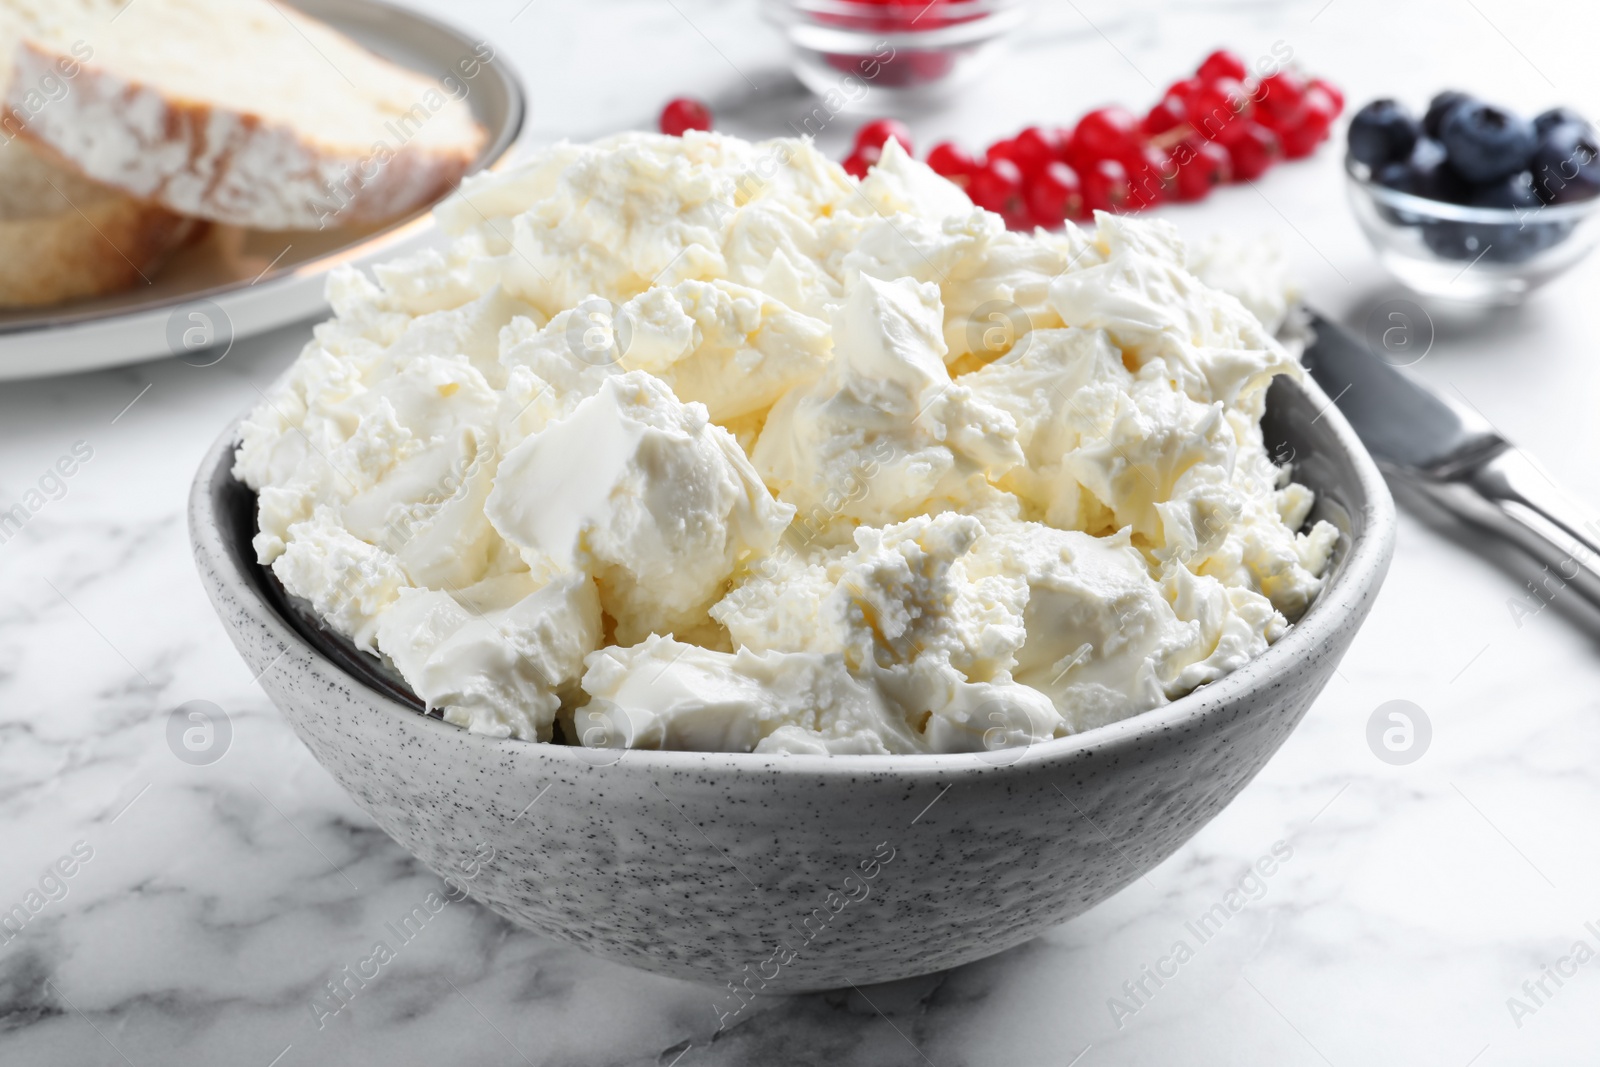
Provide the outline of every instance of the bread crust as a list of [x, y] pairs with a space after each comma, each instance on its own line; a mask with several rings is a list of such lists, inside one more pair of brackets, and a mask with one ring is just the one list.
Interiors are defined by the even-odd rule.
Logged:
[[0, 308], [41, 307], [113, 293], [147, 283], [175, 250], [204, 233], [206, 223], [179, 215], [157, 205], [120, 195], [109, 195], [85, 202], [59, 205], [62, 209], [35, 217], [0, 220], [0, 247], [8, 251], [0, 260]]
[[[113, 72], [31, 40], [18, 42], [5, 103], [15, 116], [27, 115], [21, 135], [58, 155], [90, 178], [178, 213], [229, 224], [266, 230], [319, 229], [332, 225], [361, 225], [398, 217], [429, 204], [454, 187], [475, 160], [487, 135], [480, 127], [474, 141], [437, 149], [406, 138], [386, 154], [369, 147], [321, 145], [290, 127], [264, 122], [258, 115], [165, 96], [158, 88], [133, 83]], [[64, 63], [79, 65], [69, 93], [30, 115], [23, 106], [23, 95]]]

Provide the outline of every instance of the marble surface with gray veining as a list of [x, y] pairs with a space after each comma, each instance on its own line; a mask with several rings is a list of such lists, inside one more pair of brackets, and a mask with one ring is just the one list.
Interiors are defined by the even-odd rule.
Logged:
[[[212, 436], [295, 356], [308, 325], [243, 342], [213, 367], [167, 362], [70, 378], [0, 385], [0, 511], [46, 483], [42, 507], [0, 547], [0, 909], [25, 918], [0, 927], [0, 1063], [7, 1065], [340, 1065], [438, 1063], [585, 1065], [824, 1064], [828, 1065], [1411, 1064], [1592, 1064], [1600, 1020], [1600, 740], [1600, 617], [1565, 594], [1533, 600], [1534, 569], [1510, 553], [1407, 508], [1389, 582], [1339, 674], [1293, 737], [1237, 802], [1170, 860], [1091, 913], [995, 959], [897, 986], [759, 1002], [719, 1033], [720, 990], [633, 973], [521, 932], [445, 888], [365, 818], [301, 747], [234, 653], [194, 577], [182, 516], [187, 482]], [[1049, 0], [998, 73], [912, 125], [924, 142], [951, 135], [976, 145], [1033, 121], [1065, 121], [1101, 101], [1143, 104], [1219, 42], [1255, 56], [1284, 41], [1304, 64], [1341, 82], [1354, 105], [1381, 93], [1421, 102], [1435, 88], [1456, 83], [1531, 110], [1562, 102], [1600, 114], [1599, 18], [1589, 4], [1501, 0], [1236, 0], [1231, 3]], [[533, 95], [529, 145], [648, 124], [669, 95], [703, 95], [733, 133], [775, 133], [808, 108], [753, 0], [477, 0], [423, 7], [470, 26], [519, 67]], [[1519, 309], [1472, 320], [1435, 313], [1432, 350], [1409, 372], [1476, 407], [1579, 495], [1600, 502], [1600, 337], [1594, 328], [1600, 260], [1591, 260]], [[1336, 149], [1169, 214], [1195, 236], [1222, 230], [1276, 235], [1315, 304], [1357, 325], [1391, 291], [1344, 205]], [[1368, 740], [1368, 719], [1389, 700], [1412, 701], [1432, 724], [1426, 751], [1406, 766], [1379, 760]], [[178, 759], [171, 712], [194, 700], [222, 709], [226, 755], [206, 765]], [[663, 812], [662, 846], [719, 857]], [[843, 115], [821, 141], [833, 153], [858, 119]]]

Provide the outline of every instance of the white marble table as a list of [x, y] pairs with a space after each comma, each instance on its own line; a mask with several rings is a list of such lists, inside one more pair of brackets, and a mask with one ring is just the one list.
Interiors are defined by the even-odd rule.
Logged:
[[[712, 991], [598, 962], [515, 929], [470, 902], [448, 908], [321, 1031], [310, 998], [439, 881], [371, 825], [302, 748], [236, 657], [192, 573], [183, 518], [184, 491], [204, 447], [297, 352], [303, 326], [241, 344], [218, 366], [176, 363], [0, 387], [0, 506], [9, 506], [78, 441], [93, 453], [23, 531], [0, 548], [0, 911], [22, 903], [60, 859], [70, 871], [19, 934], [0, 933], [0, 1063], [9, 1065], [614, 1064], [1082, 1064], [1593, 1064], [1600, 1031], [1600, 961], [1526, 992], [1579, 941], [1600, 950], [1600, 615], [1562, 598], [1519, 624], [1511, 608], [1533, 570], [1511, 555], [1406, 514], [1389, 583], [1337, 678], [1287, 745], [1230, 809], [1149, 877], [1081, 918], [990, 961], [872, 996], [887, 1018], [855, 996], [778, 999], [718, 1036]], [[1417, 100], [1455, 83], [1530, 109], [1561, 101], [1600, 114], [1596, 16], [1588, 4], [1499, 0], [1159, 3], [1061, 0], [1040, 16], [1002, 71], [945, 111], [916, 120], [918, 135], [987, 139], [1033, 120], [1064, 120], [1101, 101], [1145, 102], [1162, 85], [1219, 42], [1256, 56], [1282, 40], [1311, 68], [1335, 76], [1356, 104], [1382, 92]], [[474, 27], [521, 67], [532, 92], [534, 143], [649, 123], [664, 98], [689, 91], [714, 101], [732, 132], [775, 131], [804, 108], [752, 0], [490, 0], [469, 4], [426, 4]], [[1439, 322], [1436, 347], [1411, 373], [1467, 399], [1579, 493], [1600, 502], [1600, 340], [1592, 329], [1600, 267], [1596, 258], [1519, 310], [1472, 323]], [[1355, 320], [1390, 291], [1344, 206], [1335, 151], [1172, 215], [1195, 234], [1232, 227], [1277, 233], [1317, 305]], [[1281, 840], [1293, 855], [1176, 976], [1134, 1001], [1125, 990]], [[1365, 741], [1368, 716], [1391, 698], [1418, 703], [1433, 722], [1432, 747], [1409, 767], [1380, 762]], [[194, 699], [225, 708], [233, 732], [226, 758], [206, 767], [179, 762], [165, 739], [170, 711]]]

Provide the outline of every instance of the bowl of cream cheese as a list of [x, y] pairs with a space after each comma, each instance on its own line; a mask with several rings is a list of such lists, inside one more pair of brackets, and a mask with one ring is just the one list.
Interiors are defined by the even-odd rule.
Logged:
[[470, 862], [474, 896], [514, 922], [641, 968], [727, 986], [718, 1017], [735, 1016], [750, 995], [892, 980], [999, 952], [1098, 902], [1172, 853], [1250, 780], [1325, 685], [1382, 580], [1393, 541], [1393, 507], [1371, 460], [1275, 335], [1287, 307], [1269, 265], [1220, 249], [1187, 250], [1167, 223], [1100, 216], [1094, 229], [1017, 235], [894, 145], [861, 183], [802, 143], [692, 134], [558, 146], [516, 170], [471, 181], [437, 213], [448, 248], [332, 280], [334, 315], [258, 407], [226, 431], [201, 466], [191, 498], [191, 531], [203, 580], [239, 651], [307, 746], [382, 828], [436, 872], [455, 879]]

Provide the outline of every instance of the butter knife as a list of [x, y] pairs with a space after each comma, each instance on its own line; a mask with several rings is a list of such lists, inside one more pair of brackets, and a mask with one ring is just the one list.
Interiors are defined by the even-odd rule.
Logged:
[[1304, 354], [1306, 369], [1349, 422], [1386, 475], [1415, 488], [1459, 518], [1513, 542], [1546, 568], [1535, 593], [1545, 601], [1567, 585], [1600, 607], [1600, 513], [1563, 492], [1529, 456], [1511, 444], [1471, 408], [1439, 396], [1376, 355], [1363, 341], [1341, 326], [1311, 312], [1310, 326], [1315, 335]]

